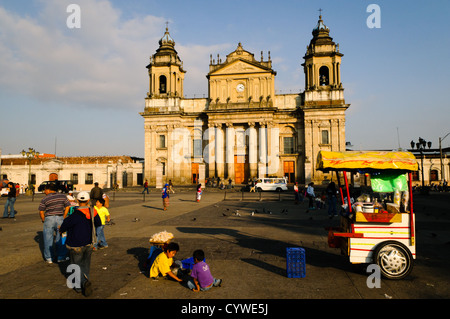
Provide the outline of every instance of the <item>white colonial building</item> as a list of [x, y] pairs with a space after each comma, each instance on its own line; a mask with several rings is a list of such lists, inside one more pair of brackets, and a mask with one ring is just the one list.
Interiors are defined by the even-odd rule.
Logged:
[[1, 155], [0, 174], [1, 180], [5, 179], [21, 185], [28, 185], [29, 179], [36, 187], [36, 192], [39, 185], [44, 181], [63, 180], [70, 180], [74, 184], [74, 188], [78, 191], [85, 190], [90, 190], [96, 181], [101, 188], [112, 188], [116, 183], [119, 188], [141, 185], [143, 184], [143, 159], [127, 156], [103, 156], [81, 157], [55, 157], [51, 155], [41, 155], [37, 158], [30, 160], [21, 155]]

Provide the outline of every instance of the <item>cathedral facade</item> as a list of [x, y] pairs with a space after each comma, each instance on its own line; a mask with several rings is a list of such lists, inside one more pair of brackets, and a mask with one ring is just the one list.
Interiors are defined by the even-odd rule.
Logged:
[[150, 58], [150, 63], [147, 67], [149, 76], [149, 89], [145, 102], [145, 109], [140, 115], [144, 118], [145, 138], [145, 157], [144, 178], [153, 186], [170, 180], [178, 185], [202, 182], [207, 178], [218, 177], [239, 184], [247, 183], [250, 178], [275, 177], [287, 177], [289, 182], [307, 183], [311, 181], [319, 182], [329, 177], [315, 170], [317, 153], [321, 150], [345, 151], [345, 112], [349, 105], [345, 103], [343, 87], [341, 81], [341, 59], [343, 55], [329, 34], [329, 30], [320, 16], [317, 26], [312, 31], [313, 37], [307, 47], [304, 59], [305, 88], [303, 92], [292, 94], [275, 94], [275, 83], [276, 71], [272, 68], [270, 52], [265, 60], [262, 51], [260, 59], [256, 59], [253, 53], [246, 51], [241, 43], [223, 61], [218, 55], [216, 60], [211, 56], [209, 65], [207, 98], [184, 98], [184, 77], [186, 72], [167, 28], [159, 43], [159, 47]]

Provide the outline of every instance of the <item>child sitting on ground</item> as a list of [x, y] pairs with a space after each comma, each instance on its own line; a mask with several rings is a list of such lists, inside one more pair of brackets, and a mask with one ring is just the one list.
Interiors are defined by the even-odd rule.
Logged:
[[187, 282], [187, 286], [194, 292], [203, 291], [209, 290], [213, 285], [214, 287], [221, 286], [222, 279], [215, 279], [211, 274], [209, 266], [203, 261], [205, 257], [203, 250], [196, 250], [193, 254], [194, 261], [194, 265], [190, 275], [192, 278]]
[[150, 277], [155, 280], [159, 277], [159, 273], [164, 277], [168, 276], [178, 282], [184, 281], [177, 276], [177, 275], [180, 268], [178, 264], [173, 262], [173, 258], [179, 250], [179, 245], [176, 243], [169, 243], [165, 249], [157, 256], [152, 265], [150, 269]]

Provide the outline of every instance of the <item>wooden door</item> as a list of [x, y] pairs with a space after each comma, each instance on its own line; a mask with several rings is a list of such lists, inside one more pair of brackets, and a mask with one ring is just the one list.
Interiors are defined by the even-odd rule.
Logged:
[[247, 156], [241, 155], [235, 155], [235, 160], [234, 164], [235, 172], [235, 184], [242, 184], [247, 182], [248, 178], [249, 171], [248, 166]]
[[193, 184], [197, 184], [198, 183], [199, 173], [199, 164], [197, 163], [192, 163], [191, 166], [192, 173], [191, 174], [192, 178], [192, 182]]
[[284, 176], [288, 178], [288, 183], [293, 183], [295, 179], [295, 168], [294, 161], [285, 161], [284, 164]]

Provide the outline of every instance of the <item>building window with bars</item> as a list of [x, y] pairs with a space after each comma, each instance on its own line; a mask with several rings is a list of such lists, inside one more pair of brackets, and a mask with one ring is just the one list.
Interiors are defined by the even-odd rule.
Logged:
[[294, 137], [284, 137], [283, 140], [284, 149], [283, 153], [286, 154], [293, 154], [294, 152]]
[[91, 173], [86, 173], [85, 180], [85, 184], [93, 184], [93, 174]]

